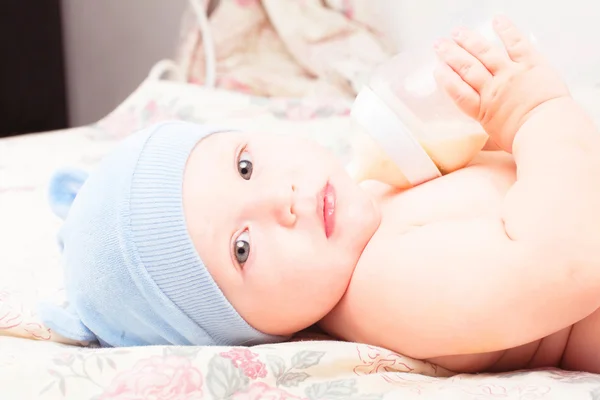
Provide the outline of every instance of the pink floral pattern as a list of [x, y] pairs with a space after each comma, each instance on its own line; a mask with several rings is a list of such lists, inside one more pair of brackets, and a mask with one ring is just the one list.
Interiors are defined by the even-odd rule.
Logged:
[[22, 314], [19, 310], [15, 309], [7, 302], [5, 302], [0, 299], [0, 330], [8, 330], [19, 326], [23, 322], [23, 318]]
[[29, 333], [32, 337], [38, 340], [50, 340], [52, 335], [50, 329], [45, 327], [40, 323], [34, 322], [30, 322], [24, 325], [25, 331]]
[[220, 354], [222, 357], [230, 359], [234, 366], [243, 370], [244, 375], [251, 379], [263, 378], [266, 377], [267, 372], [265, 364], [257, 359], [258, 354], [252, 352], [246, 348], [233, 348], [232, 350]]
[[231, 398], [231, 400], [305, 400], [306, 398], [296, 396], [286, 391], [276, 387], [272, 387], [262, 382], [258, 382], [252, 384], [247, 390], [235, 393]]
[[201, 399], [203, 394], [202, 388], [203, 384], [203, 378], [201, 373], [187, 358], [175, 356], [160, 357], [154, 356], [149, 358], [138, 361], [132, 369], [118, 374], [100, 398], [104, 400], [142, 400], [151, 399], [174, 400], [190, 400]]

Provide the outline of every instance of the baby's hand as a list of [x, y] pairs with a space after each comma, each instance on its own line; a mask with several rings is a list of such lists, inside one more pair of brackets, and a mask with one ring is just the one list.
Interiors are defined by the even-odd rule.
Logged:
[[498, 17], [493, 21], [494, 29], [504, 45], [504, 49], [491, 43], [475, 32], [465, 29], [457, 29], [452, 33], [453, 40], [443, 39], [436, 43], [436, 51], [441, 62], [436, 71], [436, 79], [463, 112], [480, 122], [493, 141], [503, 149], [510, 152], [515, 134], [534, 110], [542, 104], [557, 98], [569, 96], [568, 89], [560, 77], [537, 51], [530, 42], [506, 17]]

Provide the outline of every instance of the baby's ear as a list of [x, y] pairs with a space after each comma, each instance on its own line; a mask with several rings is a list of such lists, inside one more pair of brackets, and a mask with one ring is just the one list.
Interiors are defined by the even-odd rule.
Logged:
[[44, 325], [56, 333], [64, 338], [79, 342], [95, 342], [97, 339], [93, 332], [90, 331], [81, 320], [73, 307], [67, 303], [61, 306], [56, 305], [47, 301], [38, 304], [38, 314]]
[[75, 198], [81, 187], [89, 175], [86, 171], [80, 169], [70, 168], [64, 168], [56, 171], [50, 181], [48, 192], [50, 206], [55, 215], [64, 220], [67, 216], [70, 208]]

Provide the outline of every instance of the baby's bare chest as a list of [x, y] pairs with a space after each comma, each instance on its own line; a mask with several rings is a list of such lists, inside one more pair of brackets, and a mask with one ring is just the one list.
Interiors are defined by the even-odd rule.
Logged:
[[421, 226], [450, 219], [462, 219], [475, 218], [481, 216], [499, 216], [502, 211], [502, 206], [505, 196], [516, 179], [516, 168], [511, 157], [503, 153], [483, 153], [474, 163], [466, 168], [401, 193], [381, 196], [380, 198], [385, 224], [400, 230], [409, 229], [415, 226]]
[[[339, 336], [354, 340], [372, 342], [401, 351], [405, 343], [399, 343], [398, 336], [407, 339], [407, 335], [418, 335], [418, 331], [411, 328], [422, 316], [411, 319], [412, 313], [407, 305], [420, 301], [418, 296], [431, 296], [411, 289], [416, 286], [424, 289], [431, 286], [421, 280], [437, 280], [427, 274], [428, 268], [419, 261], [421, 248], [436, 253], [436, 245], [448, 246], [452, 239], [452, 231], [434, 239], [427, 236], [419, 236], [428, 243], [411, 246], [414, 251], [401, 246], [403, 234], [415, 228], [450, 220], [467, 220], [479, 217], [500, 217], [505, 196], [516, 180], [516, 170], [511, 157], [500, 154], [483, 155], [471, 166], [402, 193], [384, 195], [380, 197], [383, 219], [379, 238], [375, 238], [363, 255], [355, 272], [356, 277], [343, 302], [323, 326]], [[528, 365], [543, 366], [555, 365], [559, 361], [567, 339], [562, 337], [555, 340], [549, 338], [506, 351], [460, 356], [448, 356], [432, 361], [452, 370], [475, 372], [497, 367], [502, 370], [510, 370]], [[410, 297], [403, 292], [407, 280], [411, 281]], [[467, 251], [469, 243], [458, 243], [456, 249]], [[396, 237], [399, 245], [390, 247], [389, 237]], [[394, 259], [393, 268], [389, 267], [390, 253]], [[460, 223], [452, 226], [460, 227]]]
[[497, 352], [478, 354], [447, 356], [429, 359], [428, 361], [447, 369], [454, 371], [471, 373], [478, 372], [504, 372], [513, 371], [521, 369], [529, 369], [553, 367], [560, 367], [563, 356], [569, 340], [569, 335], [571, 331], [572, 327], [568, 327], [542, 339], [513, 348]]

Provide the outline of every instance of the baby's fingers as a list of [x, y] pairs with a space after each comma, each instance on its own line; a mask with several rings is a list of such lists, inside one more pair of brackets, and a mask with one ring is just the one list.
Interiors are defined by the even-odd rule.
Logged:
[[459, 77], [476, 91], [479, 92], [483, 89], [484, 85], [492, 79], [490, 72], [482, 64], [478, 59], [454, 42], [447, 39], [442, 39], [435, 43], [436, 52], [439, 60], [453, 69]]
[[434, 74], [438, 84], [450, 97], [460, 110], [470, 117], [477, 118], [479, 114], [480, 104], [480, 96], [472, 87], [461, 79], [461, 78], [451, 67], [444, 63], [440, 63], [436, 68]]
[[500, 71], [508, 67], [510, 60], [507, 54], [498, 46], [494, 45], [483, 37], [480, 33], [462, 28], [454, 29], [453, 38], [456, 43], [473, 56], [492, 74], [496, 74]]

